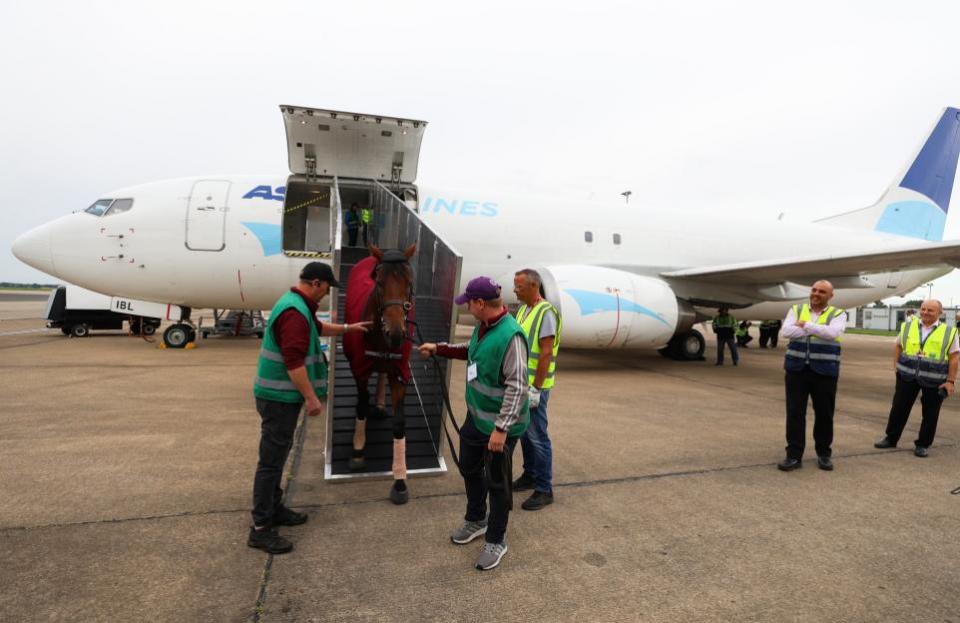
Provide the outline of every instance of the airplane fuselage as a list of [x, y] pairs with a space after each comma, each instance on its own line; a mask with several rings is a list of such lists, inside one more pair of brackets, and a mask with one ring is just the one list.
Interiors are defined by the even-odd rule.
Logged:
[[[35, 230], [32, 246], [48, 250], [48, 258], [34, 257], [32, 265], [72, 283], [113, 295], [202, 308], [268, 309], [282, 292], [294, 282], [305, 259], [287, 257], [280, 247], [280, 229], [286, 176], [212, 176], [163, 181], [114, 191], [106, 197], [135, 199], [130, 211], [102, 216], [77, 211]], [[895, 235], [802, 222], [660, 211], [642, 206], [489, 193], [472, 193], [420, 186], [418, 208], [423, 220], [464, 256], [463, 279], [484, 274], [507, 280], [522, 267], [561, 264], [603, 265], [653, 277], [668, 270], [769, 259], [885, 250], [917, 241]], [[188, 201], [197, 181], [216, 180], [228, 189], [221, 236], [205, 249], [187, 237]], [[833, 303], [848, 308], [909, 291], [952, 270], [945, 266], [871, 275], [872, 288], [839, 289]], [[755, 303], [737, 314], [756, 319], [782, 317], [789, 302]]]

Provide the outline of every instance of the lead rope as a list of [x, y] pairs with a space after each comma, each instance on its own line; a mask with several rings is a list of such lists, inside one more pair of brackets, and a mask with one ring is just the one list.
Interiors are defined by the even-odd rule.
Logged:
[[[441, 367], [435, 356], [430, 358], [434, 364], [441, 387], [441, 394], [447, 415], [441, 410], [441, 424], [447, 440], [452, 460], [463, 475], [463, 469], [447, 424], [448, 419], [459, 437], [461, 442], [479, 446], [486, 446], [482, 443], [472, 444], [464, 440], [460, 435], [460, 427], [456, 421], [449, 397], [449, 393]], [[503, 489], [506, 495], [508, 510], [512, 510], [512, 462], [508, 452], [503, 452], [500, 479], [493, 479], [492, 452], [484, 451], [484, 478], [489, 489]], [[414, 326], [420, 345], [424, 342], [419, 326], [415, 321], [407, 319], [408, 323]], [[406, 339], [413, 342], [409, 335]]]

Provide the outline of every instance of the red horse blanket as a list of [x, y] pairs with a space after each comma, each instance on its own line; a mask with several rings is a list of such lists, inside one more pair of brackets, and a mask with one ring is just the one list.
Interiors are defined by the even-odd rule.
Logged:
[[[409, 340], [404, 341], [400, 349], [386, 352], [401, 355], [399, 359], [391, 359], [366, 355], [367, 351], [381, 352], [385, 348], [383, 339], [372, 339], [381, 334], [380, 319], [375, 317], [368, 333], [355, 332], [347, 333], [342, 337], [343, 349], [355, 378], [369, 378], [374, 371], [386, 372], [399, 377], [406, 383], [410, 380], [409, 360], [412, 344]], [[347, 323], [363, 322], [368, 300], [376, 288], [373, 272], [377, 264], [376, 258], [370, 256], [357, 263], [351, 270], [347, 281], [345, 319]], [[413, 338], [412, 325], [407, 327], [409, 337]], [[411, 320], [414, 318], [412, 309], [407, 315]]]

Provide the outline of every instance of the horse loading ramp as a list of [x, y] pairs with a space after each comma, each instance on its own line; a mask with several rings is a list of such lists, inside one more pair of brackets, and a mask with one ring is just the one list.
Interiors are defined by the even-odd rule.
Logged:
[[[351, 268], [368, 254], [362, 234], [355, 242], [365, 246], [349, 246], [344, 242], [346, 211], [352, 204], [371, 210], [372, 218], [366, 229], [367, 240], [383, 249], [403, 249], [416, 242], [416, 254], [409, 260], [414, 273], [414, 317], [420, 333], [413, 332], [414, 341], [442, 342], [452, 340], [456, 310], [453, 301], [458, 289], [462, 257], [423, 222], [416, 211], [417, 195], [416, 178], [421, 140], [427, 123], [423, 121], [283, 105], [281, 109], [286, 132], [290, 176], [287, 183], [282, 216], [282, 246], [287, 256], [329, 262], [344, 288]], [[339, 338], [331, 338], [326, 427], [325, 478], [332, 481], [391, 476], [393, 444], [391, 419], [368, 419], [366, 430], [366, 470], [357, 473], [349, 470], [358, 392]], [[410, 363], [412, 376], [404, 401], [408, 474], [441, 473], [447, 471], [442, 455], [442, 380], [450, 377], [449, 361], [438, 359], [439, 367], [412, 348]], [[332, 321], [341, 324], [345, 315], [345, 290], [332, 290], [330, 302]], [[377, 374], [370, 378], [369, 393], [375, 398]]]
[[[373, 193], [378, 228], [370, 234], [370, 242], [382, 248], [404, 248], [416, 242], [417, 251], [410, 261], [414, 276], [415, 310], [414, 317], [420, 333], [411, 327], [414, 343], [419, 344], [420, 340], [431, 342], [452, 341], [456, 308], [452, 304], [459, 285], [461, 257], [421, 221], [418, 215], [379, 183]], [[356, 385], [340, 342], [339, 338], [331, 347], [330, 386], [325, 477], [330, 480], [391, 476], [393, 441], [391, 419], [368, 419], [366, 429], [366, 470], [357, 473], [349, 469], [358, 397]], [[439, 368], [430, 360], [422, 357], [414, 346], [410, 357], [411, 377], [403, 406], [406, 422], [407, 465], [409, 474], [443, 473], [447, 469], [442, 455], [443, 379], [449, 387], [450, 367], [448, 360], [438, 358]], [[344, 317], [348, 275], [353, 266], [369, 255], [366, 247], [343, 247], [334, 257], [335, 272], [344, 288], [336, 293], [336, 322]], [[370, 400], [375, 401], [377, 375], [373, 374], [369, 382]], [[390, 409], [389, 389], [385, 405]]]

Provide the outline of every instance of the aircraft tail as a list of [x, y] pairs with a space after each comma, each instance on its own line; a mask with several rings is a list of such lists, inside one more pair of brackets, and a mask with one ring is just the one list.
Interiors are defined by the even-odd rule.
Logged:
[[949, 209], [960, 152], [960, 110], [948, 106], [941, 115], [914, 158], [875, 204], [869, 207], [821, 219], [817, 223], [860, 229], [871, 229], [881, 232], [933, 241], [942, 240], [947, 213]]

